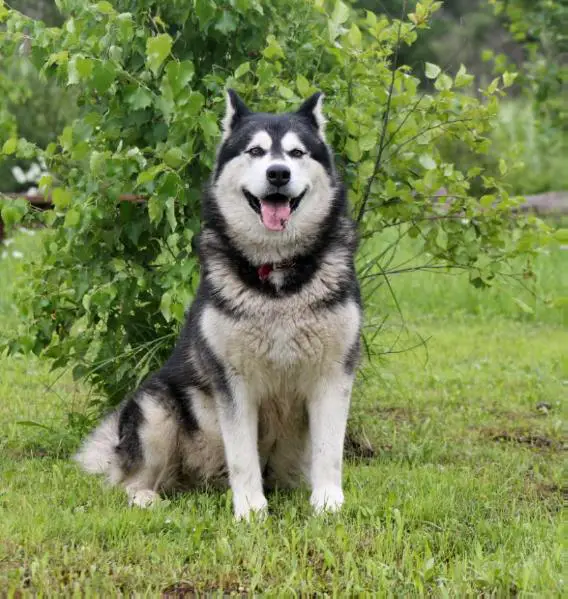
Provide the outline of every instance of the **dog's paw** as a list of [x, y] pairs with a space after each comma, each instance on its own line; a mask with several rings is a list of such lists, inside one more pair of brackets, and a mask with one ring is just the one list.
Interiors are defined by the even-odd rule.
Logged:
[[158, 503], [160, 499], [159, 494], [152, 490], [148, 489], [144, 489], [140, 490], [127, 490], [129, 498], [129, 506], [136, 506], [142, 508], [148, 508]]
[[322, 487], [314, 490], [311, 495], [310, 502], [315, 512], [319, 514], [325, 512], [335, 512], [339, 511], [344, 501], [344, 496], [341, 488], [336, 486], [331, 486], [327, 487]]
[[249, 496], [243, 495], [234, 497], [234, 513], [237, 520], [249, 521], [253, 517], [258, 520], [264, 520], [267, 515], [267, 501], [263, 494], [257, 494], [259, 495]]

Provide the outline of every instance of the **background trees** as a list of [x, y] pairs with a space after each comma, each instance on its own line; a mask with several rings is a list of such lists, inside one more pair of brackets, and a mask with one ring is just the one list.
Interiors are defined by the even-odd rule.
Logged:
[[[403, 15], [401, 2], [367, 3], [368, 11], [337, 1], [194, 0], [84, 3], [78, 0], [60, 0], [57, 27], [1, 7], [0, 53], [7, 59], [2, 85], [10, 91], [3, 103], [2, 153], [9, 162], [45, 159], [49, 171], [38, 182], [43, 192], [52, 194], [55, 209], [42, 216], [50, 227], [44, 237], [42, 257], [28, 265], [29, 284], [22, 288], [18, 302], [25, 319], [16, 338], [4, 342], [9, 351], [45, 352], [57, 366], [72, 364], [76, 378], [84, 376], [114, 403], [150, 370], [158, 366], [170, 350], [199, 273], [191, 242], [199, 229], [199, 193], [211, 170], [226, 86], [235, 86], [251, 105], [264, 110], [288, 110], [317, 88], [327, 92], [330, 140], [337, 152], [355, 214], [360, 217], [362, 238], [359, 267], [367, 298], [395, 272], [452, 268], [467, 271], [474, 286], [487, 286], [498, 276], [520, 270], [530, 278], [530, 268], [511, 261], [536, 249], [547, 229], [535, 219], [511, 221], [507, 216], [516, 203], [511, 193], [520, 173], [501, 150], [511, 144], [493, 133], [501, 113], [499, 99], [516, 81], [502, 59], [478, 64], [478, 78], [455, 60], [444, 61], [438, 43], [464, 16], [466, 3], [413, 2]], [[494, 17], [478, 3], [472, 11], [476, 30], [499, 30]], [[14, 223], [24, 216], [25, 202], [3, 206], [4, 219]], [[400, 240], [413, 239], [415, 259], [400, 258]], [[368, 353], [382, 317], [369, 321]], [[148, 202], [120, 201], [124, 193], [147, 197]], [[26, 68], [29, 76], [18, 80], [7, 69]], [[47, 119], [43, 126], [29, 127], [35, 114]], [[41, 80], [41, 94], [34, 85]]]

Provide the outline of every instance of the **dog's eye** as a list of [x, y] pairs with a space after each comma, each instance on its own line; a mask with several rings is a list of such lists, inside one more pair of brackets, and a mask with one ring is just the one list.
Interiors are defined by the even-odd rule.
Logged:
[[306, 152], [296, 148], [296, 149], [291, 150], [289, 153], [290, 156], [294, 158], [300, 158], [305, 155]]
[[253, 157], [260, 157], [264, 156], [266, 152], [263, 148], [259, 146], [254, 146], [256, 147], [253, 147], [248, 150], [248, 154], [252, 156]]

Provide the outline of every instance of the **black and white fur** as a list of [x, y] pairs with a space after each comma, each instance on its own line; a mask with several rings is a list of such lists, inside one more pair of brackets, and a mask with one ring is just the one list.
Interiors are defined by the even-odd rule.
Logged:
[[202, 268], [199, 288], [174, 351], [168, 361], [91, 434], [75, 458], [90, 473], [105, 473], [110, 482], [124, 486], [133, 504], [144, 506], [154, 502], [162, 491], [230, 482], [237, 519], [266, 509], [265, 486], [294, 487], [305, 481], [311, 485], [311, 503], [316, 512], [338, 510], [342, 504], [342, 452], [354, 373], [358, 361], [361, 312], [359, 288], [354, 267], [356, 243], [355, 225], [347, 214], [346, 194], [335, 172], [331, 151], [325, 142], [321, 93], [310, 97], [295, 113], [279, 114], [252, 113], [230, 89], [215, 171], [203, 201], [203, 226], [198, 249]]

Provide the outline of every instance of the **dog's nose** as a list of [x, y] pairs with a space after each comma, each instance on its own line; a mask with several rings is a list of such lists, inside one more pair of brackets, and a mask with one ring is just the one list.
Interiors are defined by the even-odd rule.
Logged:
[[270, 183], [275, 186], [278, 187], [286, 185], [290, 180], [291, 174], [290, 170], [287, 166], [278, 164], [270, 166], [267, 170], [267, 178]]

